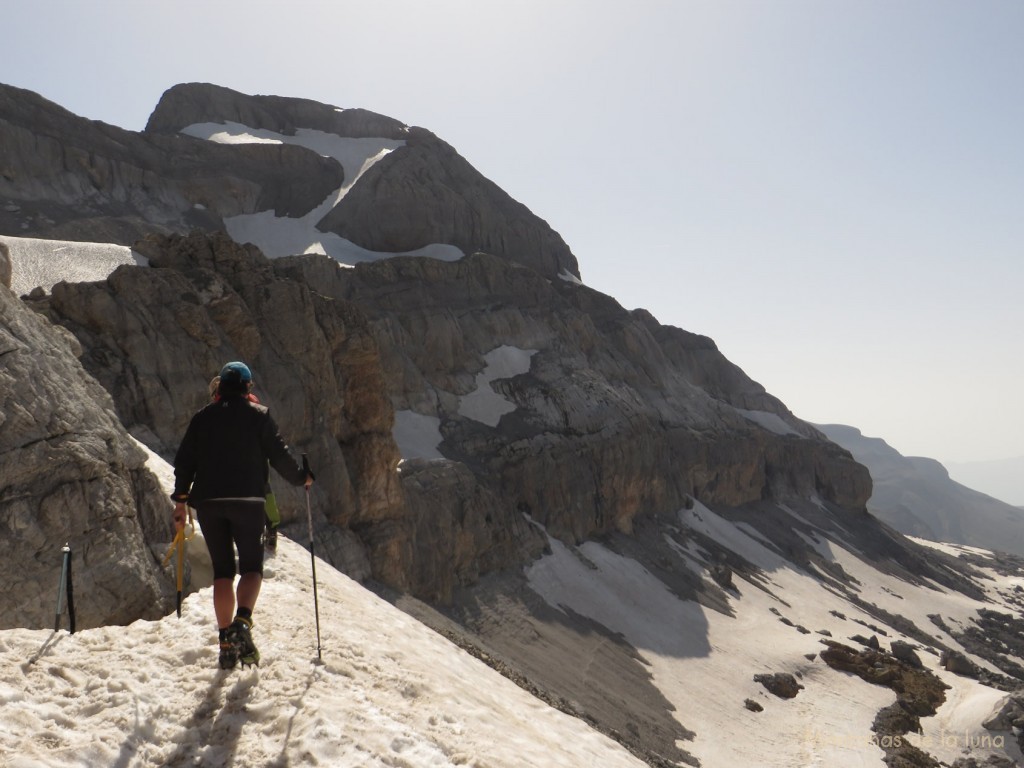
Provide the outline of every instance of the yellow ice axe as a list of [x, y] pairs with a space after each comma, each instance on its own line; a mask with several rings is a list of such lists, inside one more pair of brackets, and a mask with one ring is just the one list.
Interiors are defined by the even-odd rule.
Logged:
[[[177, 617], [180, 619], [183, 594], [184, 564], [186, 543], [195, 537], [195, 526], [193, 520], [191, 507], [188, 507], [188, 524], [177, 530], [176, 535], [169, 548], [163, 561], [164, 566], [168, 565], [172, 556], [177, 555], [176, 568], [176, 585], [177, 589], [176, 602]], [[187, 528], [191, 531], [186, 534]]]

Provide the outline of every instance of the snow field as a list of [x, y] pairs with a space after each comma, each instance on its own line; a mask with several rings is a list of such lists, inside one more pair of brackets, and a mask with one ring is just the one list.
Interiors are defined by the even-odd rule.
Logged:
[[127, 246], [102, 243], [88, 243], [15, 237], [3, 235], [0, 240], [9, 247], [12, 264], [12, 279], [11, 290], [17, 295], [25, 295], [38, 285], [49, 293], [57, 282], [88, 282], [106, 279], [117, 267], [126, 264], [148, 266], [148, 260]]
[[317, 665], [310, 560], [306, 550], [283, 539], [257, 606], [254, 636], [264, 660], [259, 668], [219, 671], [211, 591], [206, 588], [185, 598], [182, 618], [84, 630], [72, 635], [41, 630], [13, 630], [0, 633], [0, 703], [4, 704], [0, 746], [4, 768], [219, 765], [276, 766], [516, 766], [561, 765], [642, 766], [630, 754], [580, 721], [553, 710], [460, 649], [322, 562], [317, 569], [324, 662]]
[[[884, 766], [882, 749], [871, 743], [871, 726], [878, 711], [896, 700], [894, 692], [831, 669], [818, 658], [805, 658], [822, 650], [822, 633], [851, 646], [850, 636], [875, 634], [868, 626], [883, 623], [856, 608], [809, 573], [797, 570], [748, 526], [732, 523], [698, 503], [678, 514], [686, 526], [704, 532], [764, 570], [764, 581], [756, 584], [732, 574], [740, 596], [730, 596], [731, 617], [677, 597], [642, 566], [594, 542], [583, 543], [575, 554], [558, 541], [551, 540], [551, 553], [526, 570], [530, 586], [554, 607], [565, 606], [623, 635], [650, 665], [654, 683], [675, 708], [677, 721], [697, 734], [692, 742], [680, 744], [707, 768], [747, 765], [783, 768], [794, 766]], [[848, 550], [820, 536], [809, 541], [858, 580], [861, 598], [903, 616], [952, 647], [960, 647], [926, 618], [938, 607], [944, 618], [966, 623], [979, 604], [960, 594], [913, 585], [875, 570]], [[935, 718], [923, 718], [919, 746], [942, 759], [988, 754], [981, 747], [994, 738], [980, 726], [1005, 694], [938, 669], [938, 658], [921, 651], [923, 663], [953, 687]], [[755, 673], [793, 673], [804, 689], [792, 700], [778, 699], [752, 680]], [[673, 547], [689, 568], [701, 573], [708, 564], [701, 549], [693, 544]], [[879, 638], [885, 649], [893, 638], [916, 642], [889, 629], [889, 635]], [[748, 697], [765, 707], [757, 714], [742, 705]], [[1019, 757], [1015, 745], [1005, 744], [1006, 753]]]

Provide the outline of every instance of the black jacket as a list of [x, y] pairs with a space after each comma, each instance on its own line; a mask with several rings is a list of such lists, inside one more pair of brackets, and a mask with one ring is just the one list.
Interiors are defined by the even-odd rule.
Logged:
[[194, 415], [175, 457], [175, 491], [172, 498], [179, 500], [186, 496], [192, 506], [204, 500], [223, 498], [263, 498], [266, 492], [268, 463], [292, 485], [303, 485], [306, 474], [292, 457], [267, 408], [241, 397], [228, 397], [208, 405]]

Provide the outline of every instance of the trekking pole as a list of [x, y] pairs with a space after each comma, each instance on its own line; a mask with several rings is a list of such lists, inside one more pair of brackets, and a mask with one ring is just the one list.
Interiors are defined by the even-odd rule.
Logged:
[[54, 632], [59, 631], [61, 624], [61, 618], [65, 596], [67, 600], [69, 612], [69, 631], [73, 634], [75, 630], [74, 623], [73, 600], [71, 588], [71, 548], [67, 542], [62, 549], [63, 556], [61, 573], [59, 582], [55, 616]]
[[176, 613], [178, 618], [181, 619], [181, 613], [183, 594], [184, 558], [184, 546], [185, 548], [184, 536], [182, 532], [178, 532], [176, 539], [177, 548], [176, 555]]
[[[315, 561], [313, 527], [310, 503], [310, 493], [309, 486], [307, 483], [305, 490], [309, 539], [309, 546], [311, 558], [314, 601], [317, 642], [317, 657], [318, 661], [322, 661], [317, 584]], [[303, 452], [302, 457], [303, 470], [308, 477], [313, 477], [309, 467], [307, 455]]]

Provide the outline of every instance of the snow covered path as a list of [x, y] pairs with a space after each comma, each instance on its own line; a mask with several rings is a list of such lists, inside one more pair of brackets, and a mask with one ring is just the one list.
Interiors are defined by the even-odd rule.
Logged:
[[309, 553], [283, 539], [257, 606], [254, 636], [264, 658], [260, 668], [219, 671], [211, 594], [207, 588], [186, 598], [182, 618], [56, 634], [46, 630], [13, 630], [0, 633], [0, 764], [5, 768], [128, 766], [438, 766], [643, 766], [624, 749], [576, 719], [552, 709], [432, 631], [323, 563], [317, 570], [324, 664], [317, 664]]

